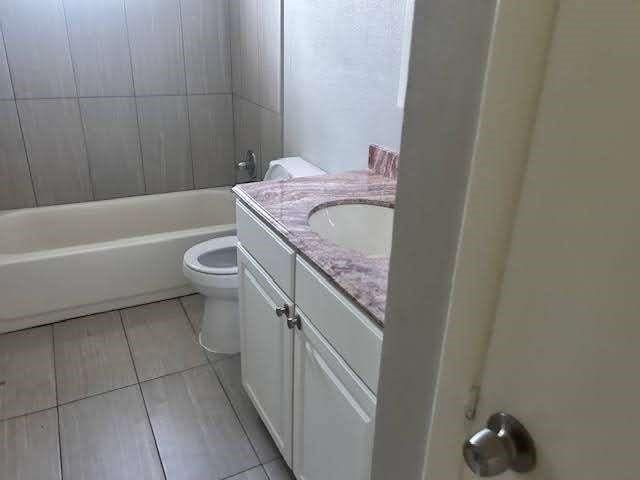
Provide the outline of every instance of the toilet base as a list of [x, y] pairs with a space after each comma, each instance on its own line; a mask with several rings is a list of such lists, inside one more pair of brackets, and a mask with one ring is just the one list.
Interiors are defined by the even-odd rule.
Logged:
[[199, 336], [200, 345], [208, 351], [213, 353], [226, 354], [235, 354], [240, 352], [240, 338], [239, 321], [238, 300], [236, 295], [235, 298], [205, 298], [204, 313], [201, 325], [201, 330]]

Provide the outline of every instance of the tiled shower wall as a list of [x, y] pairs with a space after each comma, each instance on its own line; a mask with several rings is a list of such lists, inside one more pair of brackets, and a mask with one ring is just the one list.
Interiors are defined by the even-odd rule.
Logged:
[[[281, 154], [280, 87], [280, 0], [53, 0], [1, 0], [0, 11], [2, 38], [0, 49], [0, 209], [58, 204], [234, 184], [236, 180], [234, 165], [246, 149], [253, 149], [264, 161]], [[244, 82], [268, 85], [246, 90]], [[255, 95], [253, 91], [270, 92], [270, 98]], [[231, 48], [232, 39], [245, 42]], [[237, 67], [240, 81], [232, 72]], [[272, 13], [277, 18], [261, 18]], [[251, 80], [246, 75], [261, 75]]]
[[248, 149], [255, 153], [259, 164], [258, 175], [263, 176], [270, 160], [281, 157], [282, 153], [281, 39], [282, 17], [282, 0], [231, 0], [231, 38], [234, 108], [235, 112], [236, 154], [238, 161], [242, 160]]

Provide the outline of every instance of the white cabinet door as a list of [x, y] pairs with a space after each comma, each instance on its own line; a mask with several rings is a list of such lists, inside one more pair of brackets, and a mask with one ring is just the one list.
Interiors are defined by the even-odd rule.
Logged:
[[369, 480], [373, 440], [376, 399], [364, 384], [349, 368], [305, 317], [299, 311], [302, 321], [302, 330], [296, 330], [295, 343], [294, 412], [294, 456], [293, 469], [298, 480]]
[[240, 286], [241, 350], [242, 377], [244, 388], [251, 399], [287, 463], [291, 465], [292, 407], [292, 363], [293, 333], [287, 328], [286, 316], [277, 317], [276, 308], [286, 305], [293, 309], [293, 304], [243, 248], [238, 247]]

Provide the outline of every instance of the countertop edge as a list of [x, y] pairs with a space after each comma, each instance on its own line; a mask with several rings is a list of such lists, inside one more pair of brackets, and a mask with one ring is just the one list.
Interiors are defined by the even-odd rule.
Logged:
[[385, 327], [384, 322], [378, 318], [372, 313], [320, 266], [307, 255], [297, 246], [292, 243], [287, 237], [287, 230], [263, 208], [250, 196], [242, 191], [241, 184], [232, 188], [232, 193], [255, 214], [263, 221], [267, 223], [272, 229], [282, 240], [308, 263], [328, 281], [332, 287], [339, 291], [343, 295], [365, 316], [376, 326], [383, 331]]

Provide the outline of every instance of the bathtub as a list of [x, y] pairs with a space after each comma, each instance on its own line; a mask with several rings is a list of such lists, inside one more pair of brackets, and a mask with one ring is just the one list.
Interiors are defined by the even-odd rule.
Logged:
[[215, 237], [236, 233], [233, 197], [229, 189], [221, 188], [153, 195], [68, 205], [5, 211], [0, 213], [0, 333], [85, 315], [171, 298], [194, 292], [182, 274], [182, 258], [185, 251], [193, 245]]

